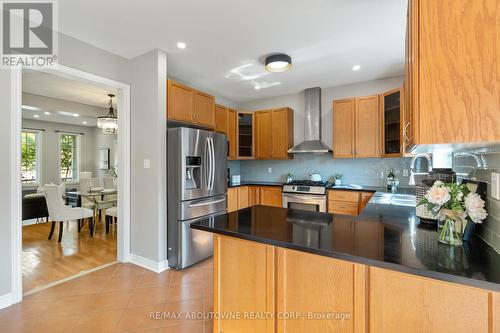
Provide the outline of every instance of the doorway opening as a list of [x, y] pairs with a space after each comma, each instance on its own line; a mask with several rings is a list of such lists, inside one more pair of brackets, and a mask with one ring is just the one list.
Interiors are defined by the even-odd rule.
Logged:
[[32, 293], [106, 266], [117, 261], [128, 262], [130, 250], [129, 178], [130, 116], [130, 90], [128, 85], [62, 66], [51, 69], [24, 69], [16, 74], [13, 79], [17, 125], [17, 169], [20, 175], [17, 180], [19, 216], [14, 231], [13, 302], [21, 301], [23, 294]]

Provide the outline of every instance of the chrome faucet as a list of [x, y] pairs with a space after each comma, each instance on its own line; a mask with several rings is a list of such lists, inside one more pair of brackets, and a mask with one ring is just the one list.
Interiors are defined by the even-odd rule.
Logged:
[[482, 154], [478, 155], [474, 153], [466, 152], [460, 152], [458, 153], [453, 154], [453, 155], [454, 158], [459, 157], [472, 157], [476, 161], [477, 167], [478, 168], [485, 168], [487, 167], [487, 163], [486, 160]]
[[[429, 174], [432, 170], [432, 163], [431, 154], [429, 153], [420, 153], [415, 155], [412, 159], [410, 163], [410, 174], [409, 185], [415, 185], [415, 175], [420, 175]], [[414, 172], [416, 160], [421, 157], [426, 158], [428, 163], [428, 171], [424, 173], [422, 172]]]

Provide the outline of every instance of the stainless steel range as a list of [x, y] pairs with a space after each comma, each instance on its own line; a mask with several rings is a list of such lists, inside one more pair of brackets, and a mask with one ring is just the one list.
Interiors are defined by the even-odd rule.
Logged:
[[327, 202], [326, 189], [329, 184], [330, 183], [321, 181], [298, 180], [284, 185], [283, 186], [282, 196], [283, 208], [290, 208], [323, 212], [327, 212]]

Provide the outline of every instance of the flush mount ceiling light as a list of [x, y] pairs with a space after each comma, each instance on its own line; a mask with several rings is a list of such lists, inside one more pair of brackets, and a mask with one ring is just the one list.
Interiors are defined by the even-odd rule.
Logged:
[[289, 70], [292, 66], [292, 64], [291, 57], [285, 54], [275, 54], [265, 58], [265, 69], [270, 72], [283, 72]]
[[360, 65], [354, 65], [352, 68], [353, 71], [359, 71], [361, 67]]
[[107, 94], [110, 98], [109, 103], [110, 109], [109, 107], [109, 112], [107, 116], [102, 116], [97, 118], [97, 127], [102, 129], [104, 133], [109, 134], [116, 134], [117, 132], [117, 118], [114, 111], [113, 104], [113, 100], [112, 100], [115, 95], [113, 94]]
[[177, 45], [178, 48], [181, 49], [185, 49], [187, 45], [185, 44], [187, 43], [182, 42], [178, 42]]

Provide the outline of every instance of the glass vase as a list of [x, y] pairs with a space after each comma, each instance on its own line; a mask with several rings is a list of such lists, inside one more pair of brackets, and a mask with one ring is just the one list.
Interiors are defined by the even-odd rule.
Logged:
[[454, 220], [450, 218], [446, 218], [438, 221], [438, 241], [442, 243], [454, 246], [463, 246], [462, 237], [462, 222]]

